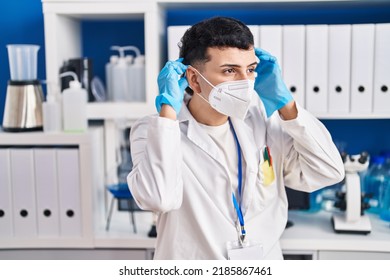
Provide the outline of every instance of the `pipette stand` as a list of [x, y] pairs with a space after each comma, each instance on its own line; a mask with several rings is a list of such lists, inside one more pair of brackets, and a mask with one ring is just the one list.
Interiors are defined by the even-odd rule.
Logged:
[[361, 181], [358, 173], [367, 169], [369, 164], [368, 155], [369, 154], [364, 153], [357, 155], [343, 156], [344, 165], [346, 174], [345, 182], [346, 190], [345, 197], [346, 207], [345, 212], [334, 214], [332, 218], [333, 227], [335, 232], [342, 233], [367, 234], [371, 232], [371, 223], [368, 216], [363, 215], [361, 189]]

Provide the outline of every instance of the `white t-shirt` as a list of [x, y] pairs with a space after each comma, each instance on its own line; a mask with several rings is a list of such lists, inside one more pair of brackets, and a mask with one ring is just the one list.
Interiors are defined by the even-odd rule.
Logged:
[[[199, 124], [208, 134], [218, 147], [221, 152], [223, 156], [224, 161], [224, 165], [227, 169], [230, 180], [232, 183], [232, 187], [238, 200], [241, 198], [237, 195], [238, 183], [238, 159], [237, 148], [233, 133], [233, 132], [230, 128], [229, 122], [228, 121], [223, 124], [218, 126], [208, 126], [203, 124]], [[243, 158], [242, 159], [242, 186], [244, 186], [244, 182], [245, 166]]]

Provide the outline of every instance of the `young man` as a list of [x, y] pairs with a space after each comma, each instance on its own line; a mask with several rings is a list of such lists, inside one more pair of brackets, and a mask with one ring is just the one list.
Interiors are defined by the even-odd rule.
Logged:
[[131, 148], [134, 167], [128, 177], [129, 187], [140, 208], [158, 212], [156, 259], [282, 259], [279, 243], [279, 239], [286, 225], [288, 208], [285, 187], [309, 192], [341, 181], [345, 175], [341, 158], [328, 132], [320, 122], [296, 103], [282, 80], [276, 59], [261, 49], [254, 49], [253, 37], [247, 26], [232, 18], [215, 17], [196, 24], [187, 30], [181, 41], [180, 60], [168, 62], [160, 73], [158, 80], [160, 92], [156, 99], [157, 115], [145, 117], [135, 123], [131, 131]]

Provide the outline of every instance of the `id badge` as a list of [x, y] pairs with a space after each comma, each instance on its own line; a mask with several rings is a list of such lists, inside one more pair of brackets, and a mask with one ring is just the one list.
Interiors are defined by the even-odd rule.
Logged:
[[242, 243], [237, 240], [235, 241], [231, 241], [227, 242], [226, 247], [227, 245], [228, 259], [231, 260], [259, 260], [263, 259], [263, 248], [261, 244], [259, 243], [249, 241], [245, 241], [241, 244]]

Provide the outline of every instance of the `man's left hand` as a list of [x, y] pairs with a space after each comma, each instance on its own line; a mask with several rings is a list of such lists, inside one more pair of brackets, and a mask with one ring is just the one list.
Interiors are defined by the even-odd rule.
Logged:
[[287, 88], [281, 76], [281, 71], [276, 59], [276, 58], [267, 52], [259, 48], [255, 48], [255, 54], [260, 61], [256, 69], [257, 76], [255, 82], [255, 90], [264, 104], [267, 116], [270, 117], [275, 111], [280, 109], [293, 100], [293, 98], [290, 92]]

